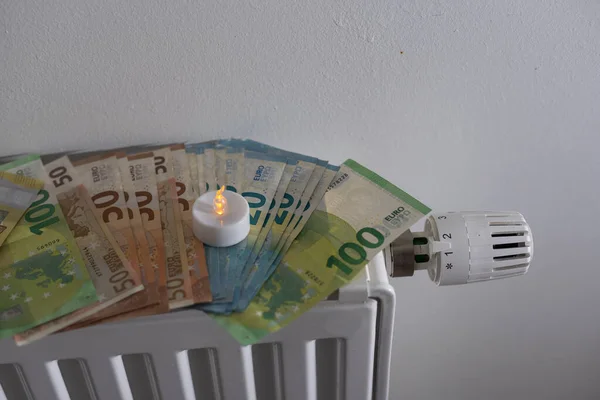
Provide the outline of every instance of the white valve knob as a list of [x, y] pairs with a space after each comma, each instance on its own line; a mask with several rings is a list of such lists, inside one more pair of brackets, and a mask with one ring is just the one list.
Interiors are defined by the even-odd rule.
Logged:
[[533, 240], [530, 228], [521, 214], [516, 212], [479, 212], [451, 212], [434, 214], [426, 221], [425, 232], [414, 232], [415, 264], [417, 269], [427, 269], [432, 280], [439, 285], [450, 285], [476, 282], [522, 275], [527, 272], [533, 255]]

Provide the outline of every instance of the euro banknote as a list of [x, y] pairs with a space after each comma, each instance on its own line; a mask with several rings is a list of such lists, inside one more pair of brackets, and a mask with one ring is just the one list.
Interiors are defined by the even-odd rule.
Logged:
[[[226, 139], [194, 144], [153, 146], [127, 150], [147, 152], [140, 154], [104, 152], [76, 162], [76, 171], [66, 157], [49, 163], [42, 173], [58, 203], [56, 208], [65, 215], [64, 219], [95, 297], [85, 305], [74, 307], [75, 295], [62, 300], [72, 311], [33, 309], [19, 297], [32, 291], [40, 281], [24, 283], [10, 271], [0, 271], [11, 276], [7, 285], [18, 290], [7, 289], [5, 299], [0, 275], [0, 336], [4, 321], [23, 313], [33, 315], [24, 323], [14, 324], [3, 335], [25, 330], [16, 336], [17, 344], [24, 344], [54, 332], [159, 313], [191, 305], [209, 312], [243, 344], [254, 343], [268, 333], [278, 330], [355, 276], [368, 260], [428, 211], [424, 205], [350, 159], [339, 168], [316, 158], [285, 151], [250, 140]], [[242, 194], [249, 203], [251, 228], [246, 240], [229, 248], [211, 248], [200, 243], [193, 234], [191, 208], [196, 198], [207, 191], [221, 188]], [[107, 276], [97, 277], [98, 260], [87, 256], [103, 247], [111, 254], [104, 254], [109, 261], [119, 260], [123, 268], [136, 273], [139, 289], [123, 298], [107, 300]], [[19, 222], [0, 250], [0, 269], [23, 260], [12, 258], [2, 259], [4, 248], [15, 250], [13, 244], [30, 236]], [[35, 265], [45, 263], [35, 256], [64, 255], [52, 249], [30, 254]], [[58, 280], [57, 288], [50, 285], [42, 295], [56, 296], [68, 284]], [[33, 214], [35, 225], [46, 217], [45, 207]]]
[[280, 262], [282, 258], [287, 252], [294, 240], [302, 230], [310, 217], [321, 201], [327, 189], [339, 170], [339, 166], [328, 165], [313, 192], [308, 202], [302, 207], [303, 211], [298, 218], [290, 223], [289, 228], [293, 225], [291, 233], [287, 235], [287, 238], [275, 261], [265, 270], [261, 270], [245, 283], [245, 289], [244, 296], [238, 300], [236, 310], [243, 311], [258, 292], [263, 284], [273, 272]]
[[[151, 151], [127, 156], [122, 158], [122, 171], [126, 169], [127, 174], [122, 173], [122, 177], [127, 186], [131, 185], [131, 189], [138, 209], [145, 238], [148, 245], [150, 269], [154, 271], [153, 279], [156, 283], [158, 293], [159, 303], [156, 313], [168, 311], [167, 271], [166, 266], [165, 243], [163, 236], [157, 181], [155, 172], [154, 155]], [[135, 210], [135, 205], [131, 204], [130, 208]]]
[[241, 277], [235, 282], [234, 293], [232, 304], [228, 311], [234, 310], [238, 309], [241, 295], [243, 290], [247, 290], [247, 288], [253, 280], [258, 271], [256, 267], [252, 267], [267, 236], [270, 234], [271, 228], [275, 219], [274, 216], [278, 211], [294, 171], [296, 165], [296, 161], [287, 159], [285, 166], [279, 183], [261, 229], [251, 252], [243, 267]]
[[118, 152], [117, 157], [122, 187], [125, 198], [129, 220], [134, 236], [137, 249], [139, 271], [148, 299], [145, 309], [150, 310], [154, 314], [169, 310], [161, 303], [160, 287], [158, 277], [152, 262], [152, 250], [148, 238], [148, 234], [143, 225], [140, 207], [138, 203], [128, 158], [124, 152]]
[[98, 293], [98, 302], [94, 304], [15, 336], [18, 345], [26, 344], [38, 338], [53, 332], [64, 329], [142, 290], [143, 286], [138, 275], [132, 267], [97, 210], [86, 188], [80, 183], [77, 172], [66, 156], [44, 165], [50, 181], [55, 189], [58, 203], [65, 216], [70, 229], [80, 250]]
[[193, 304], [210, 302], [212, 298], [208, 279], [208, 272], [206, 262], [204, 245], [195, 237], [192, 226], [193, 222], [192, 209], [193, 204], [196, 199], [191, 181], [190, 168], [184, 145], [173, 145], [171, 149], [173, 164], [173, 170], [176, 183], [176, 190], [178, 206], [180, 212], [185, 246], [185, 254], [187, 258], [187, 262], [192, 292]]
[[243, 345], [255, 343], [269, 333], [277, 331], [314, 306], [333, 292], [353, 279], [371, 258], [431, 210], [411, 196], [353, 160], [347, 160], [341, 167], [320, 204], [308, 220], [302, 232], [294, 241], [273, 274], [244, 312], [214, 318]]
[[248, 140], [247, 147], [254, 149], [260, 149], [265, 152], [281, 155], [296, 161], [296, 166], [280, 207], [276, 214], [274, 222], [271, 228], [271, 236], [266, 238], [255, 263], [259, 269], [268, 267], [275, 259], [280, 248], [279, 244], [284, 237], [284, 234], [297, 209], [301, 204], [304, 193], [311, 180], [314, 171], [322, 162], [316, 158], [296, 153], [286, 151], [254, 141]]
[[276, 248], [269, 261], [272, 265], [282, 251], [283, 247], [290, 236], [297, 220], [299, 219], [313, 194], [315, 189], [322, 177], [326, 167], [328, 165], [327, 161], [317, 160], [316, 164], [298, 201], [294, 208], [290, 218], [283, 232]]
[[[35, 327], [82, 309], [97, 302], [96, 290], [85, 266], [84, 261], [56, 198], [53, 187], [48, 179], [39, 156], [33, 155], [15, 160], [11, 163], [0, 166], [0, 170], [8, 171], [21, 176], [34, 178], [44, 182], [44, 186], [39, 192], [35, 201], [29, 208], [0, 250], [0, 338], [28, 331]], [[30, 335], [30, 340], [37, 339], [36, 335]]]
[[196, 154], [186, 151], [186, 155], [187, 155], [190, 174], [191, 188], [193, 195], [197, 198], [200, 194], [199, 180], [198, 173], [197, 159]]
[[111, 232], [105, 220], [106, 216], [99, 212], [87, 188], [83, 185], [75, 168], [71, 163], [68, 157], [64, 156], [52, 162], [45, 164], [44, 167], [55, 188], [58, 201], [78, 245], [87, 263], [88, 269], [93, 271], [92, 279], [96, 278], [95, 285], [104, 289], [106, 299], [125, 298], [143, 289], [139, 275], [134, 269]]
[[[244, 289], [255, 283], [263, 276], [265, 276], [270, 266], [274, 261], [277, 255], [279, 244], [283, 237], [285, 231], [293, 216], [296, 209], [299, 205], [302, 195], [315, 168], [319, 160], [315, 158], [302, 155], [296, 153], [286, 152], [263, 145], [257, 147], [265, 151], [283, 155], [295, 165], [291, 178], [278, 209], [273, 215], [273, 222], [263, 242], [250, 267], [246, 267], [252, 277], [248, 276], [243, 284]], [[242, 308], [238, 304], [237, 309]], [[241, 298], [245, 297], [242, 293]], [[242, 292], [246, 291], [242, 288]]]
[[[87, 189], [96, 208], [100, 213], [102, 220], [108, 227], [115, 240], [128, 260], [132, 268], [140, 278], [143, 285], [145, 274], [141, 271], [138, 253], [148, 254], [148, 247], [140, 247], [135, 237], [130, 221], [133, 211], [128, 207], [127, 198], [123, 189], [119, 163], [115, 152], [87, 158], [74, 163], [81, 182]], [[149, 292], [154, 288], [144, 286], [144, 289], [99, 312], [85, 321], [90, 321], [103, 319], [149, 306], [158, 302], [158, 297]]]
[[171, 150], [168, 146], [154, 151], [155, 170], [158, 190], [158, 195], [163, 237], [165, 245], [165, 250], [167, 274], [167, 289], [170, 309], [176, 309], [194, 304], [190, 277], [188, 268], [182, 220], [177, 198], [176, 183], [173, 173], [173, 166]]
[[[164, 266], [164, 250], [158, 205], [153, 153], [140, 154], [129, 157], [124, 153], [119, 152], [115, 154], [118, 158], [120, 174], [130, 220], [138, 248], [138, 258], [142, 283], [149, 298], [147, 306], [101, 319], [96, 319], [91, 322], [83, 321], [70, 326], [67, 330], [76, 329], [99, 324], [127, 320], [133, 318], [169, 312], [168, 299], [166, 288], [166, 270]], [[159, 268], [160, 264], [164, 268]]]
[[[232, 303], [235, 284], [241, 277], [245, 264], [254, 246], [267, 215], [269, 207], [272, 202], [286, 164], [286, 158], [279, 155], [249, 151], [244, 151], [245, 160], [244, 177], [241, 184], [242, 196], [248, 201], [250, 210], [250, 231], [246, 239], [233, 246], [221, 249], [226, 255], [226, 261], [229, 265], [229, 272], [224, 286], [227, 288], [226, 301]], [[231, 309], [231, 305], [220, 306], [216, 304], [212, 304], [205, 307], [205, 311], [222, 312]]]
[[39, 191], [43, 186], [43, 182], [34, 178], [14, 174], [2, 171], [0, 171], [0, 246], [2, 245], [10, 233], [17, 224], [27, 209], [34, 201]]
[[[216, 178], [216, 191], [224, 185], [228, 190], [236, 192], [241, 191], [244, 167], [244, 154], [243, 147], [238, 146], [237, 143], [227, 140], [220, 140], [215, 142], [214, 157], [215, 162], [214, 167]], [[230, 250], [226, 248], [218, 248], [207, 246], [207, 260], [216, 265], [211, 265], [212, 271], [218, 271], [219, 276], [217, 280], [220, 284], [216, 285], [216, 291], [213, 303], [226, 302], [232, 299], [228, 294], [228, 288], [227, 284], [230, 266]]]
[[[196, 166], [198, 170], [198, 179], [199, 195], [203, 194], [210, 190], [217, 190], [216, 185], [215, 162], [214, 149], [215, 141], [210, 142], [191, 144], [186, 145], [186, 152], [196, 154]], [[207, 266], [208, 274], [210, 278], [209, 283], [212, 300], [213, 302], [222, 300], [221, 294], [220, 273], [218, 262], [218, 253], [209, 249], [208, 246], [204, 246], [205, 254], [205, 259]], [[210, 151], [206, 152], [207, 148]]]

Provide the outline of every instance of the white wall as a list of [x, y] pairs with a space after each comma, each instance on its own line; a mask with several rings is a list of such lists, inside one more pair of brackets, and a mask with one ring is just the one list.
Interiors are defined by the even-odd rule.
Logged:
[[202, 140], [218, 136], [249, 137], [338, 162], [355, 157], [438, 210], [479, 209], [513, 209], [523, 212], [535, 230], [536, 254], [530, 274], [523, 278], [465, 287], [435, 288], [425, 276], [395, 282], [399, 297], [391, 399], [600, 399], [600, 315], [598, 235], [599, 207], [600, 50], [600, 5], [594, 0], [532, 1], [339, 0], [335, 1], [246, 0], [196, 1], [172, 0], [19, 0], [0, 3], [0, 155], [85, 148], [92, 149], [153, 141]]

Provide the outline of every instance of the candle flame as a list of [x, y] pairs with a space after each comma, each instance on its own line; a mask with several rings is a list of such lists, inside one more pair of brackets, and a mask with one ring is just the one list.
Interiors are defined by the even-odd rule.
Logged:
[[216, 193], [215, 197], [213, 201], [213, 205], [215, 213], [220, 216], [224, 214], [225, 212], [226, 207], [227, 203], [227, 200], [223, 194], [224, 190], [225, 190], [225, 186], [222, 186]]

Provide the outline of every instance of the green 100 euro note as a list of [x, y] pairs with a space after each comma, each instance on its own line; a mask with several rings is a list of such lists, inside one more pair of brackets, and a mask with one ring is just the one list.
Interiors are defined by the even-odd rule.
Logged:
[[431, 210], [428, 207], [371, 171], [352, 160], [347, 160], [334, 178], [320, 204], [310, 217], [302, 231], [292, 244], [273, 274], [244, 312], [215, 318], [224, 327], [242, 344], [253, 344], [268, 334], [277, 331], [314, 306], [334, 291], [352, 280], [375, 255]]
[[29, 156], [1, 166], [0, 170], [4, 170], [20, 175], [32, 177], [47, 181], [38, 194], [37, 198], [24, 215], [0, 250], [0, 338], [16, 334], [65, 315], [93, 303], [97, 300], [96, 290], [86, 268], [80, 252], [57, 202], [53, 186], [48, 180], [43, 166], [38, 156]]
[[44, 185], [43, 181], [28, 177], [9, 173], [4, 171], [0, 171], [0, 247], [17, 224], [25, 212], [35, 200], [39, 191]]

